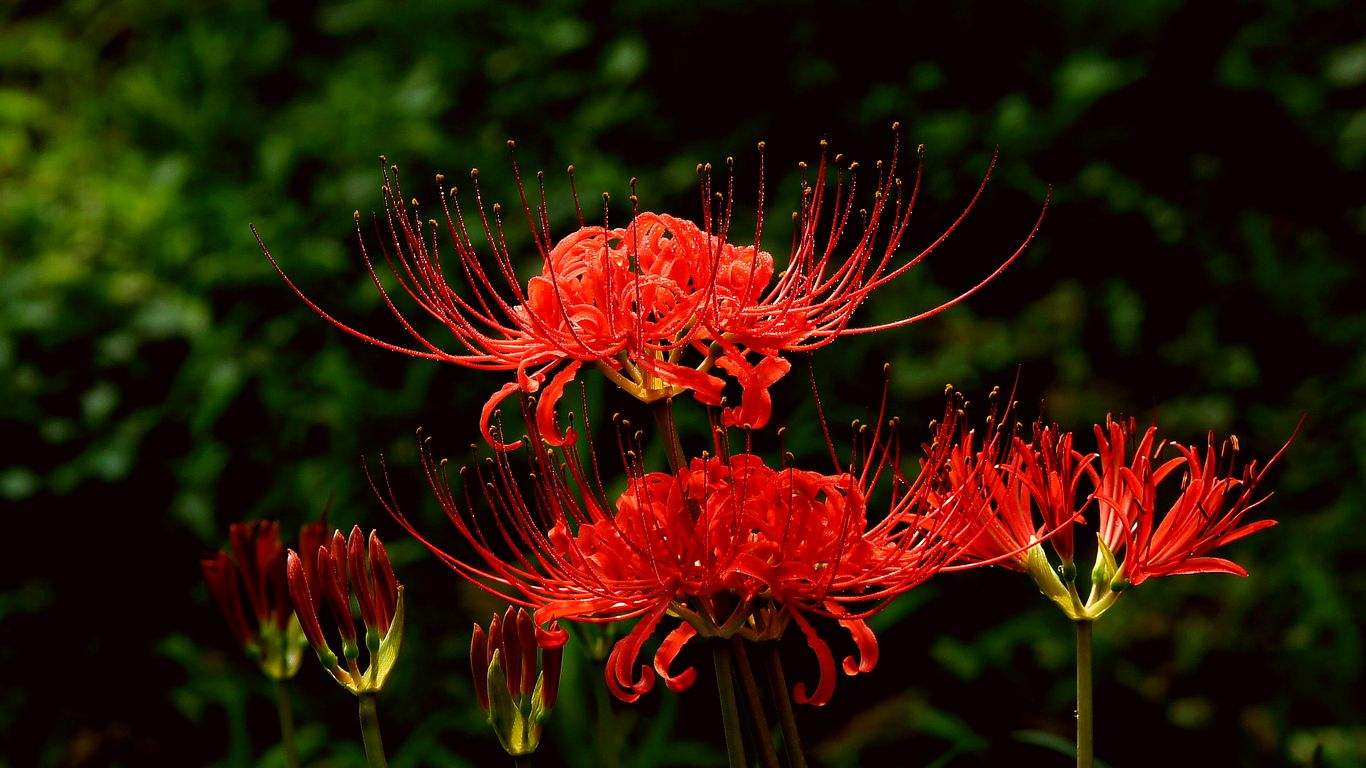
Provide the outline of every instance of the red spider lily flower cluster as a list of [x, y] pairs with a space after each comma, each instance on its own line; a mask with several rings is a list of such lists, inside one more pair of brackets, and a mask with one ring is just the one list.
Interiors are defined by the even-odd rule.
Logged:
[[[1139, 434], [1135, 420], [1108, 420], [1094, 429], [1098, 452], [1085, 454], [1073, 448], [1073, 434], [1037, 424], [1032, 442], [1013, 435], [1007, 443], [998, 433], [994, 410], [981, 446], [972, 430], [963, 430], [949, 460], [949, 474], [957, 479], [976, 472], [973, 491], [991, 506], [984, 531], [966, 549], [967, 561], [992, 562], [1029, 573], [1043, 592], [1075, 620], [1092, 620], [1113, 605], [1121, 592], [1154, 576], [1218, 572], [1247, 576], [1245, 568], [1210, 552], [1277, 523], [1271, 520], [1244, 523], [1247, 514], [1266, 500], [1255, 492], [1266, 473], [1291, 443], [1289, 439], [1264, 467], [1253, 461], [1236, 468], [1237, 438], [1217, 444], [1212, 433], [1203, 452], [1197, 446], [1172, 445], [1177, 455], [1159, 460], [1167, 443], [1158, 441], [1156, 425]], [[1098, 510], [1098, 547], [1091, 575], [1089, 596], [1083, 600], [1075, 584], [1073, 526], [1084, 523], [1083, 510], [1094, 502]], [[1047, 542], [1059, 561], [1056, 568], [1044, 550]], [[1163, 514], [1161, 496], [1174, 495]], [[1175, 481], [1178, 486], [1171, 494], [1164, 493]], [[1082, 478], [1089, 480], [1090, 489], [1081, 488]]]
[[[454, 336], [456, 349], [445, 349], [411, 323], [383, 285], [355, 218], [362, 257], [384, 301], [412, 341], [406, 345], [384, 341], [340, 321], [311, 300], [280, 270], [285, 281], [313, 311], [349, 335], [389, 350], [476, 369], [515, 372], [515, 378], [489, 397], [480, 422], [490, 445], [508, 448], [494, 437], [491, 421], [498, 404], [515, 393], [541, 393], [536, 415], [542, 440], [560, 446], [571, 438], [555, 426], [555, 403], [583, 366], [594, 366], [635, 398], [649, 403], [690, 391], [701, 403], [720, 407], [725, 383], [714, 371], [727, 372], [742, 388], [740, 404], [722, 410], [723, 424], [761, 429], [770, 419], [769, 388], [791, 369], [783, 353], [814, 351], [841, 336], [901, 327], [932, 316], [973, 295], [1019, 256], [1032, 239], [1044, 214], [1018, 248], [982, 281], [943, 304], [893, 322], [859, 328], [851, 322], [855, 311], [873, 292], [912, 270], [954, 232], [979, 200], [996, 158], [964, 211], [938, 239], [903, 261], [896, 258], [920, 190], [922, 163], [918, 162], [909, 192], [900, 177], [899, 135], [888, 162], [878, 161], [871, 209], [857, 209], [857, 164], [827, 154], [825, 141], [811, 177], [803, 181], [792, 247], [784, 268], [778, 272], [773, 257], [761, 248], [765, 200], [763, 146], [760, 142], [758, 201], [753, 244], [729, 243], [734, 196], [733, 171], [724, 193], [713, 193], [710, 165], [699, 166], [702, 224], [667, 215], [638, 211], [638, 196], [631, 194], [632, 218], [625, 227], [610, 228], [604, 199], [604, 225], [587, 226], [575, 190], [579, 229], [558, 240], [551, 235], [543, 175], [538, 174], [540, 196], [531, 200], [513, 160], [524, 215], [542, 270], [522, 287], [506, 237], [501, 204], [484, 207], [475, 170], [471, 173], [477, 225], [471, 227], [454, 187], [440, 195], [441, 220], [424, 220], [416, 200], [405, 200], [396, 166], [383, 169], [384, 233], [378, 238], [381, 253], [404, 294]], [[455, 258], [441, 254], [439, 229], [445, 229]], [[493, 264], [487, 266], [476, 238], [486, 244]], [[453, 276], [464, 280], [463, 292], [452, 283]]]
[[[913, 482], [901, 477], [891, 422], [866, 430], [848, 469], [829, 475], [790, 467], [772, 468], [752, 453], [730, 454], [725, 440], [718, 436], [715, 455], [704, 455], [676, 472], [643, 472], [628, 423], [621, 422], [628, 487], [610, 503], [596, 477], [570, 449], [558, 464], [547, 450], [534, 452], [533, 489], [524, 492], [504, 453], [462, 473], [467, 486], [478, 483], [495, 512], [496, 532], [480, 525], [470, 502], [453, 493], [441, 462], [434, 461], [424, 441], [421, 454], [428, 479], [449, 518], [476, 556], [453, 556], [432, 543], [403, 515], [391, 489], [380, 496], [391, 514], [450, 567], [479, 587], [513, 604], [533, 608], [541, 647], [561, 645], [568, 635], [553, 623], [562, 619], [590, 623], [640, 620], [612, 649], [604, 675], [613, 695], [631, 702], [652, 689], [657, 675], [675, 692], [691, 686], [697, 670], [670, 671], [673, 661], [692, 637], [741, 637], [754, 641], [778, 638], [790, 622], [797, 625], [818, 660], [819, 676], [814, 690], [799, 682], [793, 690], [796, 701], [819, 705], [829, 701], [835, 687], [833, 654], [812, 624], [812, 616], [834, 619], [852, 636], [860, 654], [842, 662], [846, 675], [871, 671], [878, 659], [877, 642], [865, 620], [894, 597], [917, 586], [962, 556], [987, 506], [971, 494], [952, 492], [944, 466], [950, 451], [954, 411], [947, 410]], [[636, 666], [643, 646], [669, 614], [683, 619], [661, 642], [651, 665]], [[869, 518], [868, 495], [882, 477], [891, 477], [890, 502], [877, 520]], [[932, 508], [927, 501], [934, 494], [959, 500]]]
[[[357, 525], [348, 537], [336, 530], [329, 541], [310, 548], [302, 547], [303, 555], [290, 550], [287, 556], [287, 572], [289, 591], [305, 635], [327, 671], [342, 685], [356, 694], [379, 691], [385, 683], [399, 652], [402, 638], [403, 612], [402, 587], [397, 581], [384, 546], [374, 530], [367, 538]], [[342, 649], [341, 658], [334, 652], [322, 628], [320, 605], [326, 603]], [[359, 666], [360, 648], [351, 603], [353, 595], [360, 609], [360, 617], [365, 629], [364, 641], [367, 652], [367, 667], [363, 672]]]
[[[287, 590], [285, 550], [278, 521], [261, 521], [231, 524], [229, 531], [231, 553], [220, 551], [200, 562], [206, 581], [234, 637], [247, 653], [258, 662], [265, 673], [275, 679], [288, 679], [298, 671], [304, 641], [294, 617]], [[301, 547], [316, 546], [323, 538], [324, 523], [314, 522], [305, 525], [300, 532]], [[241, 596], [244, 590], [246, 595], [246, 607]]]
[[501, 618], [495, 613], [489, 622], [487, 632], [476, 623], [473, 627], [470, 654], [471, 671], [477, 699], [505, 750], [514, 757], [533, 753], [539, 745], [542, 721], [557, 702], [563, 650], [563, 646], [539, 647], [536, 630], [531, 615], [523, 609], [509, 606]]

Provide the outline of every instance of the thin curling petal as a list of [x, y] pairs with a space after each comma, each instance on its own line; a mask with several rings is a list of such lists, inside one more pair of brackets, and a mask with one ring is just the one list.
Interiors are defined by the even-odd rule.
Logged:
[[848, 655], [842, 661], [842, 668], [845, 674], [849, 676], [871, 672], [877, 665], [879, 658], [879, 646], [875, 635], [864, 621], [855, 619], [842, 619], [837, 623], [848, 631], [858, 650], [858, 659]]
[[297, 553], [290, 549], [287, 555], [287, 568], [289, 588], [295, 610], [305, 634], [311, 644], [321, 655], [328, 647], [319, 622], [317, 608], [309, 586], [304, 567]]
[[653, 689], [655, 674], [649, 666], [641, 665], [638, 678], [632, 673], [642, 646], [656, 628], [668, 605], [661, 605], [640, 620], [628, 635], [617, 641], [608, 658], [605, 671], [606, 682], [611, 693], [623, 702], [632, 703]]
[[722, 423], [729, 426], [739, 426], [752, 429], [759, 429], [766, 426], [771, 415], [772, 399], [768, 389], [789, 372], [792, 365], [785, 359], [775, 356], [766, 356], [752, 367], [739, 357], [727, 355], [718, 359], [717, 365], [733, 374], [742, 385], [741, 407], [723, 409]]
[[557, 622], [550, 620], [548, 626], [543, 629], [541, 616], [543, 612], [543, 608], [539, 608], [533, 613], [537, 644], [543, 649], [561, 649], [570, 638], [567, 630], [559, 626]]
[[489, 704], [487, 688], [487, 678], [489, 663], [489, 659], [487, 639], [484, 630], [475, 622], [472, 631], [470, 653], [469, 657], [473, 684], [479, 706], [483, 711], [488, 712]]
[[512, 451], [522, 446], [523, 441], [519, 439], [510, 443], [505, 443], [493, 434], [492, 423], [494, 415], [500, 404], [510, 396], [520, 391], [521, 387], [515, 381], [504, 385], [491, 396], [485, 403], [481, 411], [480, 428], [486, 442], [496, 451]]
[[1179, 575], [1209, 573], [1221, 573], [1245, 577], [1249, 575], [1247, 570], [1242, 566], [1230, 560], [1214, 557], [1195, 557], [1184, 560], [1181, 564], [1170, 569], [1165, 575]]
[[669, 689], [675, 692], [681, 692], [691, 687], [696, 680], [697, 672], [694, 667], [687, 667], [677, 675], [671, 675], [669, 669], [682, 649], [698, 633], [690, 623], [684, 622], [673, 629], [660, 644], [654, 657], [654, 669]]
[[581, 365], [578, 361], [574, 361], [557, 373], [541, 393], [536, 405], [536, 419], [539, 436], [548, 446], [561, 447], [574, 441], [574, 431], [572, 427], [563, 433], [559, 431], [556, 418], [556, 407], [566, 386], [574, 380]]
[[799, 612], [794, 611], [791, 615], [803, 633], [809, 648], [816, 656], [818, 667], [818, 680], [815, 690], [808, 695], [806, 682], [797, 682], [793, 688], [793, 698], [797, 703], [821, 706], [829, 702], [835, 688], [835, 666], [833, 656], [827, 643], [819, 636], [806, 618]]
[[658, 359], [641, 359], [639, 368], [669, 386], [693, 391], [694, 399], [705, 405], [718, 406], [722, 403], [722, 393], [725, 383], [722, 379], [694, 368]]

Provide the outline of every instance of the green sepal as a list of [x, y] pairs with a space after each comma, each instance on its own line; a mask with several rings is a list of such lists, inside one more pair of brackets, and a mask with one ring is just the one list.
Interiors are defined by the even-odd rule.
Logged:
[[540, 722], [545, 715], [539, 704], [541, 697], [541, 683], [539, 678], [527, 712], [511, 696], [502, 662], [502, 650], [495, 650], [488, 667], [487, 686], [489, 705], [488, 720], [505, 751], [511, 756], [516, 757], [528, 755], [534, 752], [539, 745], [542, 730]]
[[1042, 594], [1057, 604], [1069, 618], [1077, 619], [1074, 599], [1059, 577], [1058, 572], [1054, 569], [1047, 556], [1041, 543], [1035, 543], [1027, 552], [1024, 564], [1026, 572], [1030, 575]]
[[544, 706], [543, 699], [543, 685], [544, 673], [538, 673], [530, 701], [530, 718], [535, 724], [540, 724], [549, 713], [549, 709]]
[[370, 683], [369, 690], [377, 692], [383, 687], [395, 665], [401, 649], [404, 624], [405, 609], [404, 588], [399, 586], [394, 616], [390, 628], [378, 645], [378, 649], [371, 656], [366, 675]]
[[254, 647], [255, 652], [247, 654], [252, 657], [266, 676], [273, 680], [285, 680], [293, 678], [297, 673], [302, 663], [304, 649], [309, 643], [295, 615], [291, 613], [283, 633], [273, 626], [269, 625], [263, 627], [257, 642]]
[[1103, 586], [1108, 589], [1119, 570], [1117, 561], [1113, 553], [1098, 533], [1097, 540], [1098, 544], [1096, 560], [1092, 570], [1091, 579], [1093, 589], [1097, 586]]
[[334, 666], [328, 670], [339, 683], [356, 695], [377, 693], [382, 689], [394, 667], [401, 649], [405, 611], [404, 587], [399, 586], [395, 612], [390, 628], [384, 637], [376, 642], [369, 636], [373, 632], [367, 632], [368, 665], [364, 672], [358, 676]]

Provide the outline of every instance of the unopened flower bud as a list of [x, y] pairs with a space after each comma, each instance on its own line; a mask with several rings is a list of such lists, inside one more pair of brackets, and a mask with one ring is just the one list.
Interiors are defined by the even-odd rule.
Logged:
[[[292, 551], [288, 552], [288, 573], [289, 591], [305, 635], [313, 646], [326, 670], [342, 685], [356, 695], [377, 692], [383, 687], [395, 663], [401, 646], [403, 617], [403, 587], [396, 582], [386, 552], [373, 531], [367, 539], [356, 526], [348, 539], [336, 530], [329, 545], [317, 545], [314, 569], [305, 568], [305, 558]], [[326, 601], [341, 649], [340, 659], [323, 631], [319, 608], [319, 601]], [[362, 670], [359, 639], [351, 606], [352, 595], [360, 606], [365, 630], [365, 666]]]
[[530, 614], [523, 609], [509, 607], [503, 615], [493, 614], [487, 633], [478, 624], [474, 625], [471, 641], [470, 666], [478, 702], [504, 749], [514, 757], [533, 753], [539, 745], [543, 720], [557, 700], [563, 648], [538, 648], [536, 628]]
[[[248, 657], [254, 661], [268, 677], [278, 680], [292, 678], [299, 668], [306, 639], [291, 609], [287, 583], [285, 551], [279, 532], [279, 524], [273, 520], [233, 524], [230, 528], [230, 553], [222, 551], [202, 561], [201, 565], [211, 593], [228, 623], [230, 631]], [[321, 523], [309, 523], [300, 533], [301, 542], [316, 542], [320, 536]]]

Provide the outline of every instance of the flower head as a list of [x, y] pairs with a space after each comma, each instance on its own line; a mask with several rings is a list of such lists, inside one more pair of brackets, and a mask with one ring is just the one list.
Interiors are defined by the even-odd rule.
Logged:
[[[593, 623], [639, 620], [613, 647], [605, 668], [608, 687], [620, 700], [633, 701], [652, 689], [657, 676], [676, 692], [688, 688], [696, 678], [695, 669], [670, 669], [683, 647], [695, 636], [764, 640], [778, 638], [791, 622], [802, 631], [819, 664], [820, 678], [813, 690], [800, 682], [793, 690], [797, 701], [824, 704], [834, 690], [834, 662], [829, 646], [816, 632], [812, 617], [833, 619], [852, 635], [860, 655], [843, 660], [846, 675], [870, 671], [877, 661], [877, 643], [865, 620], [893, 597], [917, 586], [959, 556], [983, 504], [964, 494], [962, 504], [939, 511], [925, 504], [930, 488], [948, 482], [940, 469], [948, 451], [948, 427], [942, 425], [913, 483], [897, 472], [895, 440], [886, 436], [890, 423], [863, 430], [855, 462], [833, 474], [769, 465], [751, 453], [730, 454], [719, 436], [715, 448], [675, 472], [645, 472], [640, 465], [641, 449], [628, 424], [621, 424], [628, 487], [610, 502], [595, 476], [572, 450], [559, 461], [547, 450], [532, 452], [531, 492], [525, 492], [504, 453], [462, 473], [466, 487], [482, 487], [494, 511], [493, 526], [482, 525], [468, 500], [458, 498], [424, 444], [423, 463], [437, 498], [475, 557], [459, 557], [432, 544], [403, 516], [391, 489], [383, 497], [392, 515], [450, 567], [481, 588], [516, 605], [532, 608], [541, 647], [563, 644], [566, 634], [554, 624], [559, 620]], [[645, 643], [669, 615], [682, 618], [659, 645], [651, 665], [636, 665]], [[874, 519], [868, 511], [869, 493], [882, 476], [892, 478], [889, 505]]]
[[[290, 604], [286, 584], [285, 548], [281, 540], [278, 522], [261, 520], [231, 525], [229, 530], [231, 554], [223, 550], [200, 562], [211, 593], [225, 618], [234, 637], [266, 674], [274, 679], [288, 679], [298, 671], [304, 640]], [[307, 523], [299, 532], [302, 546], [320, 541], [323, 533], [323, 522]]]
[[[1254, 459], [1238, 468], [1239, 441], [1233, 436], [1219, 443], [1211, 432], [1204, 447], [1173, 444], [1177, 455], [1162, 462], [1158, 457], [1167, 443], [1156, 441], [1156, 426], [1150, 426], [1139, 437], [1135, 420], [1108, 420], [1094, 429], [1101, 456], [1101, 471], [1091, 471], [1100, 510], [1099, 541], [1104, 555], [1116, 561], [1110, 587], [1119, 590], [1138, 585], [1153, 577], [1198, 573], [1224, 573], [1247, 576], [1247, 570], [1231, 560], [1211, 555], [1216, 549], [1277, 524], [1274, 520], [1245, 521], [1248, 515], [1270, 497], [1256, 492], [1264, 477], [1294, 439], [1294, 435], [1262, 466]], [[1173, 501], [1164, 505], [1158, 494], [1174, 480], [1179, 480]]]
[[[340, 684], [357, 694], [381, 690], [392, 669], [401, 647], [403, 619], [403, 588], [396, 580], [386, 551], [376, 532], [372, 531], [367, 539], [357, 525], [348, 537], [336, 530], [328, 543], [302, 549], [303, 554], [290, 550], [286, 559], [289, 591], [305, 635], [325, 668]], [[341, 658], [336, 654], [323, 630], [321, 603], [325, 603], [341, 644]], [[353, 596], [359, 607], [367, 656], [367, 667], [363, 672], [359, 666], [360, 646], [351, 604]]]
[[[530, 199], [514, 157], [523, 214], [542, 269], [524, 284], [518, 278], [499, 203], [485, 208], [476, 171], [470, 172], [475, 214], [467, 219], [457, 191], [439, 175], [440, 219], [423, 219], [418, 202], [404, 198], [396, 165], [383, 169], [384, 233], [378, 240], [380, 252], [404, 295], [449, 332], [455, 344], [440, 345], [408, 319], [379, 278], [355, 214], [362, 257], [383, 300], [411, 340], [404, 345], [383, 340], [341, 322], [310, 299], [280, 270], [287, 284], [320, 316], [354, 337], [389, 350], [476, 369], [513, 372], [515, 377], [490, 396], [482, 411], [483, 434], [494, 447], [510, 447], [494, 437], [491, 425], [497, 406], [514, 393], [540, 393], [536, 416], [543, 439], [556, 446], [571, 438], [557, 427], [555, 409], [563, 391], [583, 366], [594, 366], [629, 394], [647, 403], [690, 391], [704, 405], [723, 406], [724, 371], [741, 386], [740, 402], [722, 410], [724, 424], [760, 428], [770, 419], [769, 388], [791, 369], [783, 353], [814, 351], [840, 336], [900, 327], [931, 316], [971, 296], [1020, 255], [1039, 226], [986, 279], [939, 306], [888, 323], [859, 327], [852, 322], [855, 310], [877, 290], [914, 268], [953, 233], [982, 195], [991, 167], [963, 214], [929, 246], [903, 260], [896, 258], [920, 189], [921, 163], [910, 186], [902, 183], [897, 146], [888, 162], [877, 162], [871, 208], [859, 209], [858, 164], [828, 154], [823, 141], [820, 159], [802, 183], [791, 252], [781, 271], [762, 244], [765, 199], [763, 147], [760, 143], [758, 206], [753, 242], [732, 244], [733, 174], [724, 194], [712, 192], [711, 165], [698, 166], [702, 204], [701, 224], [670, 215], [641, 211], [633, 188], [631, 220], [615, 228], [608, 222], [606, 194], [602, 226], [586, 225], [574, 191], [579, 228], [558, 240], [552, 236], [542, 174], [538, 174], [539, 197]], [[443, 255], [439, 230], [445, 230], [451, 253]]]
[[539, 745], [543, 720], [557, 701], [563, 649], [562, 644], [540, 649], [531, 616], [522, 608], [509, 607], [501, 618], [494, 613], [486, 631], [476, 623], [473, 627], [470, 654], [471, 669], [477, 699], [505, 750], [514, 757], [533, 753]]
[[[1042, 547], [1047, 542], [1067, 569], [1072, 566], [1074, 525], [1085, 522], [1082, 513], [1089, 500], [1080, 490], [1080, 482], [1095, 456], [1074, 450], [1072, 433], [1063, 433], [1056, 424], [1035, 423], [1031, 440], [1023, 439], [1011, 417], [1011, 408], [1000, 409], [1000, 389], [995, 388], [989, 398], [989, 412], [982, 435], [968, 426], [965, 418], [946, 465], [951, 489], [980, 497], [989, 509], [982, 529], [964, 549], [963, 562], [976, 565], [991, 564], [1028, 572], [1039, 562], [1048, 563]], [[929, 502], [935, 505], [959, 501], [934, 495]]]

